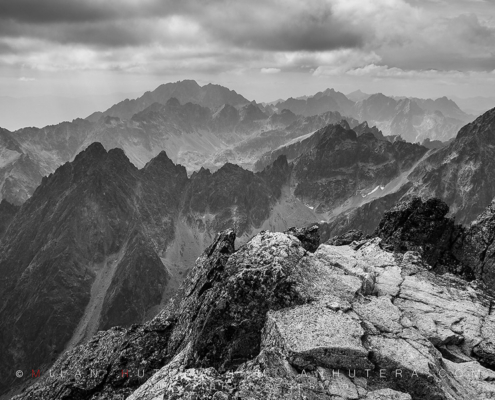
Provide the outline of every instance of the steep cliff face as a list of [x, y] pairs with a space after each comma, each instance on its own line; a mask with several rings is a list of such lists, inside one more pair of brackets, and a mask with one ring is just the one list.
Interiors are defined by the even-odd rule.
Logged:
[[0, 201], [0, 239], [4, 235], [6, 231], [20, 207], [12, 204], [5, 200]]
[[[178, 298], [150, 322], [127, 329], [115, 328], [98, 334], [90, 342], [67, 353], [32, 386], [15, 399], [115, 399], [127, 396], [131, 399], [179, 399], [189, 397], [205, 399], [355, 399], [371, 400], [384, 399], [488, 399], [495, 391], [495, 373], [485, 366], [491, 365], [495, 351], [492, 343], [494, 298], [486, 293], [481, 283], [469, 283], [451, 274], [437, 276], [418, 252], [406, 251], [391, 253], [384, 250], [381, 239], [373, 238], [348, 246], [319, 245], [312, 229], [282, 233], [262, 232], [238, 249], [234, 248], [235, 236], [232, 230], [223, 231], [197, 261]], [[437, 221], [443, 217], [422, 213]]]
[[196, 225], [199, 230], [213, 232], [233, 227], [240, 236], [254, 228], [259, 228], [269, 216], [272, 205], [280, 198], [282, 185], [287, 182], [289, 174], [288, 164], [286, 158], [282, 158], [272, 168], [256, 175], [233, 164], [226, 164], [213, 174], [204, 169], [192, 175], [190, 184], [184, 196], [183, 214], [187, 215], [192, 225]]
[[422, 162], [408, 178], [415, 183], [414, 193], [424, 197], [438, 197], [445, 201], [450, 207], [451, 212], [459, 223], [468, 223], [474, 220], [491, 202], [495, 195], [494, 163], [495, 133], [495, 109], [486, 113], [471, 123], [462, 128], [456, 138], [449, 146], [439, 150]]
[[330, 235], [341, 234], [350, 229], [358, 229], [370, 233], [374, 230], [384, 212], [398, 201], [408, 199], [414, 196], [419, 196], [424, 199], [435, 197], [445, 202], [449, 207], [449, 216], [455, 217], [456, 222], [466, 225], [474, 221], [490, 204], [495, 196], [494, 155], [493, 153], [495, 133], [495, 110], [491, 110], [461, 129], [455, 139], [447, 146], [431, 151], [408, 172], [406, 171], [397, 182], [389, 185], [391, 190], [386, 189], [381, 198], [367, 198], [365, 204], [358, 204], [349, 208], [330, 220], [324, 226], [324, 235], [327, 239]]
[[421, 146], [403, 142], [391, 143], [387, 141], [379, 140], [371, 133], [367, 133], [357, 136], [355, 132], [338, 125], [326, 128], [317, 144], [310, 150], [302, 154], [294, 163], [293, 184], [295, 188], [294, 192], [296, 196], [320, 211], [327, 211], [339, 206], [348, 199], [356, 195], [366, 195], [375, 189], [387, 184], [403, 172], [408, 170], [426, 153], [427, 149]]
[[[17, 213], [6, 231], [0, 244], [1, 330], [2, 374], [13, 365], [43, 364], [52, 362], [71, 339], [73, 345], [103, 328], [119, 324], [125, 325], [145, 319], [146, 313], [152, 306], [159, 303], [168, 281], [168, 274], [156, 252], [158, 245], [166, 246], [173, 237], [174, 228], [173, 219], [179, 206], [173, 188], [167, 185], [151, 189], [150, 182], [129, 161], [121, 150], [113, 150], [107, 153], [100, 144], [94, 144], [70, 163], [64, 165], [47, 178]], [[161, 240], [154, 243], [147, 234], [152, 230]], [[160, 221], [153, 211], [159, 196]], [[182, 168], [183, 182], [187, 181], [186, 171]]]

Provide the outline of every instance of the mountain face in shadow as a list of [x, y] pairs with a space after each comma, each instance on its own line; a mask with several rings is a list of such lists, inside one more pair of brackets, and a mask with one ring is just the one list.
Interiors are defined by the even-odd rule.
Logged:
[[[183, 267], [172, 264], [175, 248], [187, 245], [195, 258], [202, 248], [202, 243], [195, 246], [182, 237], [186, 226], [192, 234], [204, 235], [208, 241], [215, 232], [227, 226], [236, 226], [239, 235], [258, 227], [269, 217], [271, 207], [281, 195], [281, 187], [287, 179], [288, 165], [284, 158], [262, 173], [254, 174], [235, 165], [227, 164], [215, 173], [203, 170], [188, 178], [184, 167], [174, 164], [163, 151], [141, 169], [137, 169], [119, 148], [108, 151], [100, 144], [96, 142], [43, 180], [30, 199], [18, 210], [8, 210], [8, 204], [0, 204], [7, 228], [0, 243], [0, 292], [1, 370], [8, 377], [12, 366], [49, 365], [63, 350], [85, 341], [98, 330], [118, 325], [128, 326], [149, 318], [155, 308], [171, 296], [187, 272]], [[7, 377], [2, 383], [3, 388], [10, 383]]]
[[329, 211], [340, 205], [350, 198], [357, 194], [365, 195], [377, 187], [384, 186], [404, 172], [410, 170], [419, 159], [426, 153], [427, 149], [421, 146], [404, 142], [391, 143], [383, 140], [379, 140], [370, 132], [358, 136], [353, 130], [348, 130], [338, 125], [321, 132], [322, 137], [311, 150], [305, 152], [294, 161], [294, 168], [293, 181], [295, 186], [294, 195], [316, 208], [317, 211]]
[[410, 176], [410, 180], [414, 182], [413, 192], [424, 197], [429, 196], [439, 197], [449, 205], [452, 213], [460, 223], [468, 223], [474, 220], [491, 202], [495, 195], [495, 167], [494, 163], [495, 133], [495, 108], [484, 114], [460, 130], [455, 140], [448, 146], [437, 151], [421, 163]]
[[495, 132], [495, 110], [490, 110], [460, 130], [456, 138], [448, 145], [439, 149], [434, 149], [429, 152], [426, 157], [407, 173], [402, 175], [401, 179], [388, 186], [380, 198], [370, 197], [366, 203], [351, 208], [331, 219], [324, 229], [325, 237], [340, 234], [350, 229], [359, 229], [368, 233], [372, 232], [383, 212], [392, 207], [397, 201], [415, 196], [419, 196], [424, 199], [435, 197], [442, 199], [450, 208], [450, 214], [459, 223], [467, 225], [474, 221], [483, 210], [490, 205], [495, 195], [494, 156], [493, 152]]

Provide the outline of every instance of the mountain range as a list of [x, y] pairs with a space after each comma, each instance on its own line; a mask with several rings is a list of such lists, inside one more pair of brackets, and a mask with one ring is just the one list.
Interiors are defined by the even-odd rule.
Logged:
[[[322, 241], [356, 228], [369, 235], [376, 229], [386, 211], [400, 201], [416, 198], [440, 197], [450, 208], [450, 215], [466, 225], [477, 219], [495, 197], [492, 148], [495, 129], [495, 108], [463, 127], [451, 142], [433, 149], [398, 138], [362, 119], [381, 122], [418, 138], [418, 123], [433, 114], [442, 124], [432, 125], [431, 134], [449, 137], [443, 129], [453, 129], [458, 107], [447, 99], [424, 101], [373, 95], [356, 102], [330, 89], [294, 103], [299, 109], [259, 104], [218, 85], [199, 86], [193, 81], [164, 85], [136, 100], [119, 103], [103, 113], [41, 129], [26, 128], [13, 132], [0, 130], [2, 177], [0, 212], [0, 332], [0, 393], [21, 382], [12, 377], [12, 369], [48, 368], [76, 345], [88, 343], [97, 331], [147, 322], [161, 311], [179, 289], [195, 261], [219, 231], [234, 228], [236, 247], [262, 231], [285, 231], [291, 227], [318, 224]], [[325, 105], [338, 104], [338, 110], [326, 110]], [[206, 283], [199, 296], [210, 289]]]
[[0, 166], [4, 172], [0, 176], [0, 197], [18, 205], [23, 203], [40, 183], [41, 177], [53, 172], [62, 164], [73, 159], [81, 151], [95, 141], [102, 143], [106, 149], [121, 148], [135, 165], [140, 168], [164, 149], [174, 162], [185, 165], [190, 173], [204, 166], [215, 170], [228, 161], [250, 169], [263, 154], [286, 144], [297, 137], [313, 132], [331, 123], [338, 123], [344, 118], [352, 128], [364, 122], [370, 127], [377, 125], [377, 137], [400, 137], [409, 142], [447, 141], [454, 137], [461, 125], [472, 117], [462, 112], [452, 101], [445, 98], [434, 100], [407, 99], [397, 100], [381, 95], [373, 95], [355, 103], [343, 94], [329, 89], [303, 99], [289, 99], [270, 106], [256, 103], [222, 86], [209, 84], [201, 87], [194, 81], [183, 81], [163, 85], [139, 98], [118, 103], [103, 112], [96, 112], [88, 117], [41, 128], [23, 128], [13, 132], [2, 130], [4, 143], [0, 150]]

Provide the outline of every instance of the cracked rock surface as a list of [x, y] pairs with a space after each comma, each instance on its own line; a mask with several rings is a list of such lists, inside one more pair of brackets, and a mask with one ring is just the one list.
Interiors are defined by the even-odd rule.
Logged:
[[[436, 275], [417, 251], [392, 253], [385, 250], [381, 239], [375, 238], [344, 246], [320, 245], [315, 251], [314, 242], [309, 246], [297, 238], [315, 237], [314, 232], [289, 231], [285, 233], [262, 232], [238, 249], [234, 249], [235, 234], [229, 229], [221, 233], [198, 260], [176, 300], [151, 321], [127, 330], [115, 328], [98, 334], [88, 344], [77, 347], [64, 355], [52, 368], [52, 376], [47, 375], [16, 399], [127, 399], [131, 400], [224, 399], [424, 400], [495, 399], [495, 372], [488, 368], [495, 361], [493, 299], [477, 281], [468, 282], [452, 274]], [[96, 368], [102, 371], [98, 379], [90, 378], [88, 371]], [[72, 379], [61, 378], [56, 370], [65, 370]]]

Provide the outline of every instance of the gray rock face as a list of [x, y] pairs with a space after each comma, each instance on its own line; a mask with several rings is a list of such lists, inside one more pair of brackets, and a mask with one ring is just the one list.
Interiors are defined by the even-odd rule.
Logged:
[[[86, 374], [70, 381], [50, 373], [15, 399], [115, 399], [127, 396], [128, 400], [175, 399], [351, 399], [355, 400], [488, 399], [495, 395], [494, 372], [481, 365], [494, 356], [492, 298], [480, 286], [449, 274], [435, 275], [417, 252], [390, 253], [382, 249], [381, 239], [366, 240], [354, 247], [322, 245], [313, 253], [306, 250], [300, 240], [293, 234], [262, 232], [236, 251], [233, 246], [235, 237], [232, 231], [224, 231], [199, 259], [182, 289], [182, 293], [169, 307], [148, 323], [127, 330], [117, 329], [99, 333], [91, 342], [65, 354], [51, 370], [69, 369], [71, 374], [97, 367], [103, 371], [100, 379], [89, 379]], [[136, 375], [138, 367], [146, 371], [141, 379]], [[122, 370], [129, 371], [129, 377], [117, 373]]]
[[402, 173], [412, 168], [428, 150], [419, 145], [403, 142], [392, 143], [382, 140], [378, 140], [370, 131], [357, 137], [357, 133], [340, 125], [335, 125], [324, 128], [312, 135], [319, 138], [317, 145], [307, 150], [294, 161], [291, 183], [294, 188], [294, 195], [321, 212], [332, 210], [342, 205], [348, 200], [358, 196], [362, 199], [378, 188], [387, 184]]
[[492, 202], [482, 214], [467, 228], [465, 233], [457, 242], [453, 250], [454, 254], [465, 264], [470, 266], [473, 270], [474, 274], [486, 283], [489, 287], [493, 288], [495, 284], [495, 202]]
[[413, 197], [409, 200], [400, 203], [385, 214], [374, 234], [383, 239], [383, 246], [398, 252], [413, 251], [419, 251], [426, 262], [438, 272], [452, 272], [470, 279], [478, 279], [486, 284], [491, 289], [495, 283], [495, 201], [468, 227], [455, 224], [453, 219], [447, 217], [450, 208], [439, 199], [431, 199], [424, 201], [417, 197]]
[[451, 212], [459, 223], [468, 224], [477, 218], [491, 202], [495, 196], [494, 162], [495, 124], [495, 110], [490, 110], [460, 130], [456, 138], [450, 145], [435, 152], [419, 164], [409, 178], [415, 185], [411, 192], [424, 198], [433, 197], [439, 198], [449, 205]]

